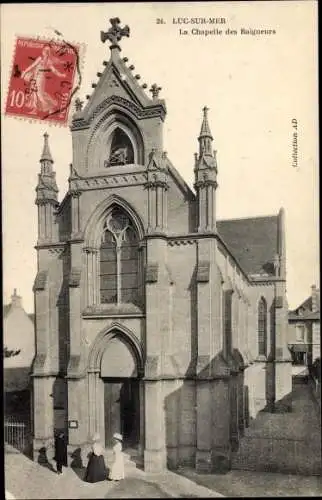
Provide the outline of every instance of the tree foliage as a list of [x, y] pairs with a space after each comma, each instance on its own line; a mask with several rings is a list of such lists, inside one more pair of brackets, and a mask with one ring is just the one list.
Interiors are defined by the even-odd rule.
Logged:
[[5, 345], [4, 350], [4, 358], [10, 358], [19, 355], [19, 354], [21, 351], [20, 349], [14, 350], [9, 350]]

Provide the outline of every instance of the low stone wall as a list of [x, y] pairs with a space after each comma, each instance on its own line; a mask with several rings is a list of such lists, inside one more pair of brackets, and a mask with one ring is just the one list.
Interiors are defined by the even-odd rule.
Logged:
[[319, 380], [312, 378], [314, 377], [308, 377], [308, 384], [310, 388], [314, 400], [317, 404], [319, 408], [319, 411], [321, 411], [321, 384], [317, 381]]
[[[306, 380], [294, 381], [293, 390], [289, 397], [283, 399], [283, 406], [276, 408], [274, 412], [263, 411], [258, 414], [256, 419], [250, 422], [250, 427], [245, 430], [245, 436], [241, 439], [239, 449], [232, 457], [232, 468], [239, 470], [259, 471], [306, 475], [321, 475], [322, 470], [321, 461], [321, 439], [320, 410], [318, 406], [320, 397], [319, 390], [316, 386], [314, 380], [307, 377]], [[291, 411], [287, 410], [291, 399], [292, 403]]]
[[276, 472], [289, 474], [312, 475], [321, 475], [321, 466], [320, 443], [312, 448], [312, 444], [304, 440], [286, 439], [277, 439], [257, 437], [245, 437], [242, 442], [241, 448], [237, 454], [233, 457], [232, 465], [232, 469], [253, 471], [272, 472]]

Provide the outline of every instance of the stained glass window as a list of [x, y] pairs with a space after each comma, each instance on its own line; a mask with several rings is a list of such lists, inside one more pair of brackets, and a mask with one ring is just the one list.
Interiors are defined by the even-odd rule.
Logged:
[[138, 238], [136, 230], [126, 212], [118, 207], [114, 207], [108, 215], [105, 222], [100, 251], [100, 289], [101, 303], [111, 303], [115, 304], [128, 303], [137, 303], [138, 292], [139, 252]]

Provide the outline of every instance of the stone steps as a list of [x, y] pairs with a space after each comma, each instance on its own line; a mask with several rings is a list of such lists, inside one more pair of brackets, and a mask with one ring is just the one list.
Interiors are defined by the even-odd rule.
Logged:
[[[131, 450], [126, 450], [123, 452], [124, 458], [124, 464], [126, 468], [142, 468], [143, 466], [143, 458], [139, 453], [138, 451], [134, 449], [129, 449]], [[111, 449], [107, 449], [104, 454], [107, 466], [111, 466], [113, 462], [114, 459], [113, 454], [113, 450]]]

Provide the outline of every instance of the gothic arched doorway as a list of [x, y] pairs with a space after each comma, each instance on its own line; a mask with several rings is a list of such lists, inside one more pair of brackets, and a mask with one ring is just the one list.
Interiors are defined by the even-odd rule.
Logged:
[[106, 447], [111, 447], [112, 437], [115, 432], [122, 433], [124, 448], [138, 448], [142, 437], [140, 432], [142, 415], [142, 408], [140, 394], [140, 379], [141, 371], [140, 362], [135, 347], [119, 332], [115, 331], [108, 335], [108, 340], [103, 351], [100, 364], [100, 377], [104, 387], [104, 425], [105, 443]]

